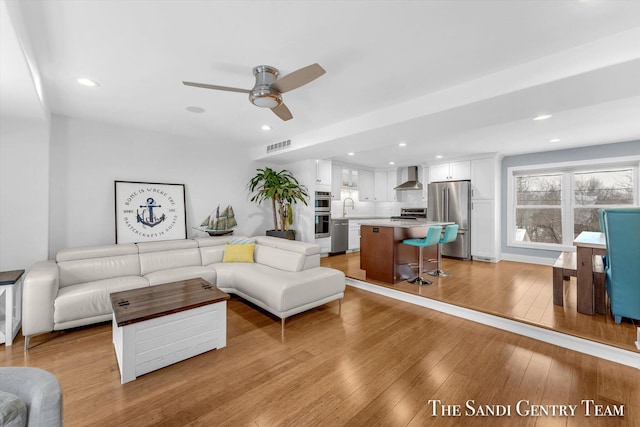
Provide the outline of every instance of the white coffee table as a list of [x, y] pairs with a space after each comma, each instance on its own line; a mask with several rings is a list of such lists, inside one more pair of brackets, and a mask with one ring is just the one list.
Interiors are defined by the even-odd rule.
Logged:
[[120, 371], [122, 384], [134, 380], [139, 376], [208, 351], [226, 347], [226, 301], [230, 296], [202, 279], [191, 279], [111, 294], [111, 299], [113, 310], [113, 341]]

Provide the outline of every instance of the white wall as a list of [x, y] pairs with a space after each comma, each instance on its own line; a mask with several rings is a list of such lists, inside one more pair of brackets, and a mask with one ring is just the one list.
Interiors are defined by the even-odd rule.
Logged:
[[244, 150], [213, 138], [209, 141], [195, 140], [180, 136], [138, 130], [53, 115], [51, 135], [51, 174], [50, 257], [63, 248], [90, 245], [115, 243], [114, 184], [115, 180], [186, 184], [187, 236], [192, 237], [207, 235], [194, 229], [219, 204], [222, 208], [229, 204], [233, 206], [238, 224], [235, 235], [263, 234], [270, 219], [261, 209], [248, 201], [247, 183], [254, 174], [256, 167]]
[[48, 246], [49, 184], [49, 113], [39, 90], [39, 76], [17, 3], [0, 0], [0, 270], [28, 269], [35, 261], [47, 258]]
[[49, 184], [48, 180], [49, 170], [49, 134], [48, 123], [44, 120], [30, 120], [6, 116], [2, 116], [0, 130], [0, 270], [28, 269], [34, 262], [47, 258], [48, 248]]

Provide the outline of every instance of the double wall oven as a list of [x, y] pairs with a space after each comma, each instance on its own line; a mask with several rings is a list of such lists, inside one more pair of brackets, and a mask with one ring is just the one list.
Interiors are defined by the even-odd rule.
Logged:
[[331, 211], [331, 192], [315, 191], [315, 238], [330, 237]]

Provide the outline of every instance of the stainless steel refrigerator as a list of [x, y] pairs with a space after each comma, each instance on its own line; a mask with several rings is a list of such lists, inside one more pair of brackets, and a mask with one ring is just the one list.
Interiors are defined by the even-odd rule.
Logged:
[[444, 182], [432, 183], [428, 185], [428, 199], [427, 218], [432, 221], [453, 222], [459, 225], [458, 238], [454, 241], [443, 245], [442, 250], [442, 255], [462, 259], [471, 259], [471, 236], [470, 232], [471, 222], [471, 190], [470, 181], [454, 181], [450, 182]]

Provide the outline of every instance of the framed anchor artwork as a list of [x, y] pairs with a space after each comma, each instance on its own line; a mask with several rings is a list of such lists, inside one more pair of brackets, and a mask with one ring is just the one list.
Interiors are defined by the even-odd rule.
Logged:
[[186, 229], [185, 185], [181, 184], [175, 184], [123, 181], [115, 181], [115, 203], [116, 243], [131, 243], [166, 240], [183, 239], [187, 238]]

